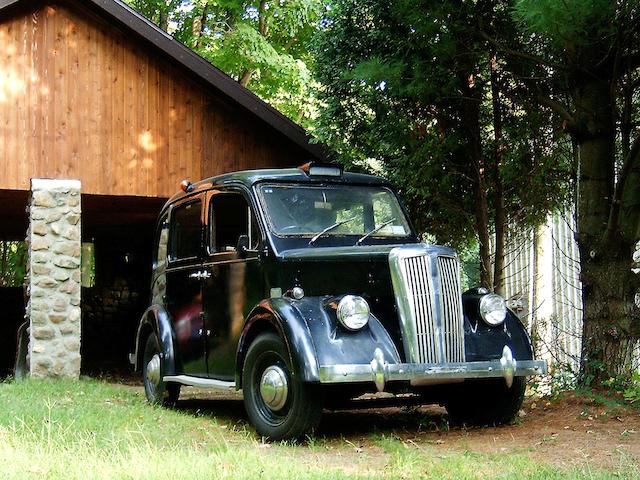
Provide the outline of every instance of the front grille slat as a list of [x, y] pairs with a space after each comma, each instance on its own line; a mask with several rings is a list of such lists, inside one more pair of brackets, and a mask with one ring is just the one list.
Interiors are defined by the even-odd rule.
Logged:
[[418, 344], [422, 353], [422, 358], [430, 358], [432, 355], [432, 347], [430, 343], [430, 338], [432, 334], [428, 320], [431, 315], [429, 302], [430, 302], [430, 287], [429, 283], [424, 281], [424, 275], [425, 267], [424, 263], [420, 257], [414, 259], [416, 266], [416, 281], [419, 286], [420, 295], [417, 299], [420, 306], [420, 316], [416, 319], [419, 326]]
[[438, 263], [441, 281], [442, 309], [442, 316], [445, 327], [446, 344], [448, 349], [447, 358], [454, 362], [459, 362], [464, 361], [464, 337], [462, 321], [461, 300], [461, 291], [459, 279], [459, 264], [456, 258], [442, 256], [438, 258]]
[[390, 263], [395, 296], [401, 321], [402, 332], [407, 361], [425, 363], [465, 362], [459, 261], [455, 256], [439, 254], [424, 247], [413, 247], [399, 247], [393, 250], [390, 256]]

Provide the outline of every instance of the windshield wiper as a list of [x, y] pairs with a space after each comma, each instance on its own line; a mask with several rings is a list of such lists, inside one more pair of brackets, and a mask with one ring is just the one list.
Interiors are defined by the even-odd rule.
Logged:
[[394, 222], [397, 219], [394, 217], [389, 220], [383, 223], [376, 227], [375, 228], [358, 239], [355, 245], [359, 246], [360, 245], [361, 245], [363, 241], [383, 228]]
[[337, 222], [331, 225], [320, 232], [313, 237], [311, 239], [308, 244], [309, 246], [311, 245], [321, 237], [330, 231], [342, 225], [357, 219], [358, 218], [360, 218], [358, 216], [354, 216], [354, 217]]

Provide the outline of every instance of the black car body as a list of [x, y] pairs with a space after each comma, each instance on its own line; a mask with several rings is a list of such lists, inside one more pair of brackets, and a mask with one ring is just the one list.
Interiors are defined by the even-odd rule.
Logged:
[[470, 423], [495, 423], [510, 420], [519, 409], [524, 391], [524, 376], [546, 373], [546, 363], [533, 360], [531, 344], [524, 327], [499, 297], [481, 288], [461, 293], [458, 255], [450, 248], [420, 243], [391, 185], [379, 177], [344, 172], [337, 166], [309, 164], [297, 169], [245, 171], [219, 176], [193, 184], [185, 183], [182, 191], [167, 202], [159, 217], [154, 256], [151, 303], [140, 322], [133, 361], [143, 372], [147, 397], [151, 402], [175, 402], [181, 384], [242, 390], [249, 417], [260, 434], [274, 439], [300, 436], [318, 423], [323, 405], [371, 391], [412, 392], [427, 401], [445, 404], [454, 420]]

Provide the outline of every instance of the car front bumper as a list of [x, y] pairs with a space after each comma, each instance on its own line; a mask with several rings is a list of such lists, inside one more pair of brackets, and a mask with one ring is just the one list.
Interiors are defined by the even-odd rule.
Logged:
[[373, 382], [379, 391], [384, 391], [386, 383], [392, 381], [408, 381], [415, 385], [435, 384], [471, 378], [503, 378], [510, 387], [515, 376], [524, 376], [541, 375], [547, 373], [547, 365], [545, 361], [537, 360], [529, 360], [517, 361], [513, 356], [510, 348], [505, 345], [502, 357], [498, 360], [474, 362], [426, 364], [410, 363], [387, 363], [381, 350], [376, 348], [372, 361], [368, 364], [358, 364], [324, 365], [320, 367], [320, 383], [354, 383]]

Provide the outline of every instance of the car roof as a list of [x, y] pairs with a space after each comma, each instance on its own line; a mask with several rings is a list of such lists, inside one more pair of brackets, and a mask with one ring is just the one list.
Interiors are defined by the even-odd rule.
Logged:
[[342, 184], [391, 186], [385, 178], [372, 175], [347, 172], [343, 172], [340, 176], [308, 175], [303, 168], [298, 168], [272, 169], [246, 170], [228, 173], [208, 178], [194, 183], [187, 192], [183, 191], [179, 192], [169, 199], [163, 209], [181, 199], [211, 188], [228, 185], [240, 185], [250, 189], [255, 185], [262, 182], [310, 184], [314, 183], [331, 184]]

